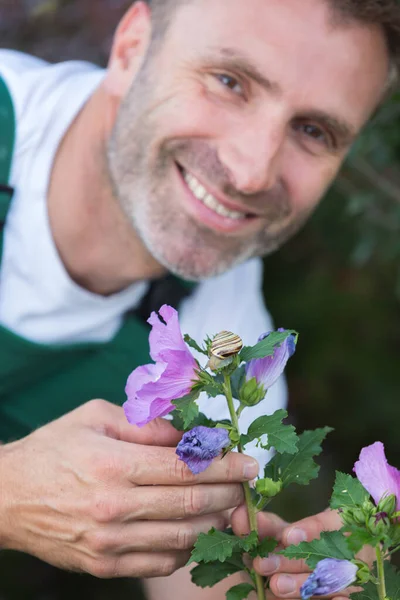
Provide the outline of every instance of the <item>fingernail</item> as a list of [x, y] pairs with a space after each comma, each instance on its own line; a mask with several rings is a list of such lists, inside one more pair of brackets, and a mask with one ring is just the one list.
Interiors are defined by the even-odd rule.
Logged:
[[287, 536], [287, 544], [290, 545], [297, 545], [302, 542], [307, 540], [307, 536], [305, 532], [305, 531], [299, 528], [295, 527], [293, 527], [289, 532]]
[[259, 471], [259, 466], [257, 461], [253, 459], [247, 459], [244, 465], [244, 470], [243, 470], [245, 478], [250, 480], [255, 478], [258, 475]]
[[261, 571], [263, 575], [268, 575], [272, 574], [277, 571], [280, 565], [280, 559], [277, 555], [272, 555], [259, 561], [259, 565], [260, 571]]
[[293, 578], [287, 575], [282, 575], [277, 578], [276, 586], [280, 594], [284, 595], [292, 593], [295, 591], [295, 582]]

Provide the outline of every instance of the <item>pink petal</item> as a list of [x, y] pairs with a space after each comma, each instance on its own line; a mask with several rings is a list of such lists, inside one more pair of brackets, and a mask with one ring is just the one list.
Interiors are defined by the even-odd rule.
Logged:
[[166, 367], [165, 363], [157, 363], [140, 366], [133, 371], [128, 378], [125, 390], [127, 396], [127, 400], [123, 405], [124, 411], [128, 421], [132, 424], [138, 425], [140, 423], [145, 424], [151, 420], [149, 417], [150, 413], [150, 406], [140, 402], [138, 398], [138, 394], [142, 388], [149, 383], [159, 380]]
[[359, 459], [354, 466], [354, 470], [359, 480], [364, 487], [370, 494], [374, 500], [377, 505], [383, 496], [394, 494], [397, 500], [397, 510], [400, 510], [400, 471], [394, 467], [388, 464], [384, 450], [384, 446], [380, 441], [362, 449], [360, 455]]
[[168, 350], [181, 350], [186, 352], [191, 355], [189, 350], [184, 342], [179, 323], [177, 311], [168, 305], [164, 305], [160, 308], [159, 313], [165, 322], [164, 324], [156, 312], [153, 312], [147, 322], [153, 326], [149, 336], [150, 350], [150, 356], [155, 362], [165, 360], [163, 357]]

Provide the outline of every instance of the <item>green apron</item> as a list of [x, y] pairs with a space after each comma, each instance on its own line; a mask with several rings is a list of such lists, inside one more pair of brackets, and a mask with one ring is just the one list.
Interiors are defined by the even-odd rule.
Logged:
[[[9, 441], [25, 435], [34, 429], [60, 416], [93, 398], [103, 398], [120, 405], [126, 399], [124, 389], [128, 375], [137, 366], [150, 362], [148, 342], [149, 327], [146, 321], [152, 310], [156, 310], [165, 302], [177, 308], [181, 299], [190, 293], [191, 285], [170, 275], [159, 282], [154, 282], [139, 309], [125, 315], [123, 324], [113, 339], [106, 343], [88, 343], [69, 345], [51, 345], [35, 343], [22, 338], [6, 328], [0, 325], [0, 440]], [[3, 242], [3, 225], [12, 197], [13, 190], [8, 186], [15, 135], [15, 115], [11, 99], [4, 81], [0, 79], [0, 262]]]

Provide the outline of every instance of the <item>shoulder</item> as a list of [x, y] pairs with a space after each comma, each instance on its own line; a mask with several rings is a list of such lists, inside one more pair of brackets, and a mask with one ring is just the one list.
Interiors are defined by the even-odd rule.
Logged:
[[[41, 115], [45, 119], [55, 106], [61, 102], [66, 103], [73, 101], [74, 89], [79, 90], [83, 82], [90, 86], [91, 81], [100, 81], [100, 74], [104, 73], [96, 66], [90, 63], [81, 61], [70, 61], [56, 64], [52, 64], [40, 59], [20, 52], [8, 50], [0, 50], [0, 75], [4, 80], [10, 92], [14, 105], [18, 125], [23, 119], [24, 127], [28, 123], [39, 123]], [[69, 86], [70, 94], [65, 94], [65, 86]]]

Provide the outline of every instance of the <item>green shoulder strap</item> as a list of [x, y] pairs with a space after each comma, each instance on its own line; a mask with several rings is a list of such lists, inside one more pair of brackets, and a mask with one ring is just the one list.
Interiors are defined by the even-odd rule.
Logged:
[[0, 76], [0, 221], [4, 221], [12, 195], [12, 190], [8, 185], [10, 176], [13, 153], [15, 141], [15, 116], [13, 104], [7, 87], [3, 79]]

